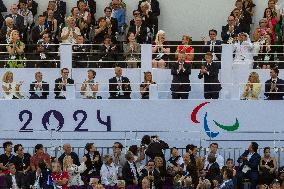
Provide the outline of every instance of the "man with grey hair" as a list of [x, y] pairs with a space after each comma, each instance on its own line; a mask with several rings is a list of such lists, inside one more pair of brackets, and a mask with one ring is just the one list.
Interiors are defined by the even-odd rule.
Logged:
[[16, 29], [22, 34], [25, 30], [24, 20], [24, 16], [23, 18], [22, 16], [18, 14], [18, 8], [17, 4], [12, 4], [10, 9], [11, 13], [6, 16], [7, 17], [5, 18], [10, 17], [13, 19], [13, 24]]
[[63, 145], [63, 148], [64, 152], [58, 159], [59, 162], [62, 168], [63, 162], [64, 157], [68, 155], [71, 156], [72, 160], [73, 158], [73, 163], [76, 165], [80, 166], [80, 163], [78, 155], [74, 152], [73, 153], [72, 148], [70, 144], [68, 143], [67, 143]]
[[125, 158], [127, 161], [124, 165], [122, 169], [122, 174], [124, 181], [125, 179], [126, 187], [130, 185], [138, 185], [138, 180], [139, 176], [136, 165], [135, 164], [134, 159], [134, 155], [131, 151], [127, 151], [126, 155], [125, 153]]
[[0, 31], [0, 37], [1, 43], [9, 43], [10, 41], [10, 35], [12, 31], [16, 29], [14, 26], [13, 21], [14, 20], [10, 17], [6, 17], [5, 20], [5, 26], [4, 24]]
[[30, 95], [31, 93], [30, 99], [47, 99], [47, 97], [49, 94], [49, 84], [46, 82], [42, 80], [42, 76], [43, 76], [41, 72], [36, 72], [35, 75], [35, 81], [30, 84]]

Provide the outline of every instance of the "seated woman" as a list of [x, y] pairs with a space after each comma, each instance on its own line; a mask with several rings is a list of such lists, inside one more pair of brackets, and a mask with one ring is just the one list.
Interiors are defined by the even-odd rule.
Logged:
[[58, 26], [57, 21], [54, 17], [54, 11], [50, 9], [48, 9], [47, 12], [47, 17], [45, 21], [45, 28], [47, 28], [47, 32], [51, 34], [51, 41], [56, 43], [57, 41], [58, 43]]
[[165, 33], [163, 30], [159, 30], [156, 36], [155, 42], [153, 44], [152, 51], [153, 55], [152, 66], [154, 68], [165, 68], [166, 66], [166, 61], [168, 61], [168, 54], [170, 53], [170, 49], [167, 45], [169, 44], [165, 41]]
[[129, 32], [127, 35], [127, 44], [125, 44], [123, 45], [124, 57], [128, 68], [137, 68], [138, 66], [138, 62], [140, 62], [141, 58], [140, 52], [141, 54], [141, 49], [140, 44], [137, 43], [135, 38], [135, 34], [133, 32]]
[[9, 60], [8, 63], [7, 63], [10, 68], [22, 68], [24, 67], [24, 63], [23, 60], [25, 59], [24, 54], [25, 45], [24, 43], [20, 41], [20, 35], [18, 31], [17, 30], [13, 30], [10, 35], [10, 41], [8, 45], [6, 48], [8, 52], [9, 56]]
[[81, 86], [81, 94], [84, 98], [89, 99], [96, 99], [96, 95], [98, 91], [98, 87], [99, 87], [97, 82], [94, 81], [94, 80], [96, 76], [96, 72], [94, 70], [90, 69], [89, 71], [88, 69], [88, 80], [85, 80]]
[[267, 185], [269, 186], [276, 176], [276, 171], [278, 166], [277, 165], [277, 161], [275, 157], [271, 157], [270, 151], [270, 147], [265, 147], [263, 151], [264, 152], [264, 156], [261, 158], [260, 165], [260, 176], [259, 180], [261, 185]]
[[3, 84], [2, 82], [3, 95], [4, 99], [20, 99], [24, 97], [20, 94], [20, 88], [23, 82], [21, 82], [17, 83], [13, 81], [13, 73], [9, 71], [7, 71], [4, 75], [2, 80]]
[[142, 82], [142, 84], [140, 86], [140, 92], [143, 100], [144, 99], [149, 99], [149, 86], [152, 84], [157, 84], [152, 80], [152, 76], [151, 72], [144, 72], [144, 82]]
[[271, 34], [266, 34], [265, 36], [265, 40], [264, 44], [260, 45], [259, 53], [257, 59], [259, 67], [263, 69], [269, 69], [275, 67], [275, 63], [270, 61], [274, 61], [275, 46], [273, 46], [274, 44], [273, 38]]
[[241, 97], [241, 99], [248, 100], [258, 100], [261, 89], [261, 85], [260, 81], [259, 76], [256, 72], [251, 72], [249, 75], [248, 81], [244, 88], [244, 91]]
[[182, 40], [182, 45], [180, 45], [177, 47], [176, 54], [176, 59], [178, 55], [181, 51], [182, 52], [186, 54], [185, 63], [190, 64], [192, 64], [192, 62], [194, 59], [194, 48], [190, 46], [191, 41], [192, 43], [192, 39], [191, 37], [187, 35], [183, 35]]
[[68, 174], [68, 173], [65, 168], [64, 170], [63, 168], [62, 172], [59, 165], [58, 159], [55, 159], [55, 161], [53, 167], [52, 174], [52, 178], [57, 189], [58, 186], [58, 188], [67, 189], [67, 185], [69, 177]]
[[69, 178], [67, 185], [69, 189], [70, 188], [74, 187], [75, 188], [79, 186], [83, 186], [84, 184], [85, 183], [81, 180], [81, 176], [80, 174], [84, 172], [86, 170], [86, 166], [85, 161], [86, 163], [87, 159], [85, 156], [82, 158], [82, 162], [79, 167], [77, 164], [76, 166], [73, 162], [73, 160], [70, 155], [69, 157], [68, 155], [64, 157], [63, 162], [63, 170], [65, 170], [68, 172]]

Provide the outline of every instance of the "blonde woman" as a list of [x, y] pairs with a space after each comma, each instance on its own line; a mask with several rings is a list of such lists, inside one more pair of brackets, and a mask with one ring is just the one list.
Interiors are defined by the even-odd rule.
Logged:
[[165, 41], [165, 33], [163, 30], [159, 30], [156, 36], [156, 38], [152, 48], [153, 58], [152, 63], [152, 67], [155, 68], [165, 68], [166, 64], [166, 62], [168, 59], [168, 54], [170, 53], [170, 49], [167, 45], [169, 44]]
[[13, 81], [13, 73], [9, 71], [7, 71], [4, 75], [2, 80], [3, 84], [2, 82], [3, 95], [4, 99], [19, 99], [24, 97], [20, 94], [20, 88], [23, 82], [21, 82], [17, 83]]
[[244, 88], [244, 91], [241, 97], [241, 99], [248, 100], [258, 100], [261, 89], [261, 85], [258, 73], [254, 72], [251, 72], [249, 75], [248, 81]]
[[140, 86], [140, 92], [143, 100], [144, 99], [149, 99], [149, 86], [152, 84], [156, 84], [152, 79], [152, 73], [150, 72], [144, 72], [144, 82], [142, 82], [142, 84]]
[[177, 47], [176, 54], [176, 58], [178, 58], [178, 54], [181, 53], [185, 53], [186, 55], [185, 63], [192, 64], [192, 62], [194, 59], [194, 49], [190, 44], [192, 41], [192, 37], [191, 37], [187, 35], [183, 35], [182, 40], [182, 45], [180, 45]]
[[85, 183], [81, 180], [81, 176], [80, 174], [84, 172], [87, 168], [85, 163], [87, 160], [88, 159], [84, 156], [82, 159], [82, 163], [78, 166], [73, 163], [73, 158], [72, 160], [71, 156], [65, 156], [63, 160], [63, 170], [66, 170], [68, 173], [69, 178], [67, 186], [69, 187], [74, 186], [83, 186], [84, 184]]
[[62, 43], [69, 43], [73, 44], [76, 43], [76, 40], [79, 35], [81, 35], [80, 29], [77, 27], [76, 26], [76, 21], [74, 17], [70, 16], [67, 19], [67, 26], [62, 29], [61, 37]]
[[7, 63], [10, 68], [22, 68], [24, 67], [23, 60], [25, 59], [24, 57], [24, 53], [25, 45], [24, 43], [20, 41], [20, 35], [18, 31], [13, 29], [10, 35], [10, 39], [9, 43], [6, 47], [7, 51], [9, 55], [9, 59], [8, 63]]

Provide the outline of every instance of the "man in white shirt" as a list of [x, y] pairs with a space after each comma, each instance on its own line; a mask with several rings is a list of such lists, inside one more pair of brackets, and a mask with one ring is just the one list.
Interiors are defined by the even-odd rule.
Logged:
[[[210, 152], [207, 154], [211, 154], [209, 153], [215, 154], [216, 160], [216, 161], [218, 164], [220, 168], [221, 169], [224, 165], [224, 159], [218, 152], [218, 143], [211, 143], [210, 146]], [[205, 166], [206, 168], [208, 164], [209, 164], [207, 160], [207, 156], [209, 155], [206, 155], [206, 159], [204, 168]]]

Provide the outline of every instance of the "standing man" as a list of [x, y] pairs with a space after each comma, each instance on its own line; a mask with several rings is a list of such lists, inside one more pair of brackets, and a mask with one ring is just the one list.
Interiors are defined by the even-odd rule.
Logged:
[[221, 47], [222, 41], [218, 40], [217, 39], [217, 30], [213, 29], [212, 29], [210, 30], [209, 31], [209, 36], [210, 40], [208, 41], [205, 36], [201, 39], [204, 41], [203, 53], [211, 52], [213, 55], [213, 60], [216, 61], [220, 61], [221, 59]]
[[258, 144], [256, 142], [252, 142], [249, 147], [238, 159], [238, 163], [242, 164], [241, 165], [238, 170], [237, 175], [237, 187], [238, 189], [242, 189], [244, 188], [243, 184], [243, 180], [248, 178], [249, 180], [250, 178], [251, 185], [251, 189], [256, 189], [256, 187], [258, 183], [259, 172], [258, 168], [260, 163], [261, 157], [257, 152], [258, 148]]
[[271, 79], [267, 80], [265, 83], [265, 92], [264, 94], [267, 98], [267, 100], [283, 100], [284, 92], [284, 80], [283, 80], [279, 78], [278, 77], [279, 72], [278, 68], [272, 68], [270, 71], [270, 73]]
[[116, 67], [115, 70], [115, 77], [109, 79], [109, 91], [110, 95], [109, 99], [131, 99], [130, 95], [132, 90], [131, 91], [130, 80], [126, 77], [122, 76], [122, 70], [120, 67]]
[[218, 76], [220, 67], [219, 65], [221, 64], [213, 62], [213, 55], [211, 52], [207, 52], [205, 56], [206, 63], [202, 67], [198, 76], [199, 80], [200, 79], [204, 78], [204, 98], [207, 99], [218, 99], [219, 97], [219, 93], [221, 89], [221, 85], [218, 79]]
[[49, 94], [49, 85], [48, 83], [43, 81], [42, 79], [43, 77], [41, 72], [36, 72], [35, 75], [35, 80], [37, 80], [31, 83], [33, 84], [30, 84], [30, 95], [31, 93], [30, 99], [47, 99], [47, 97]]
[[189, 64], [185, 64], [185, 60], [186, 56], [185, 53], [179, 53], [178, 56], [178, 62], [173, 65], [171, 71], [172, 76], [173, 74], [173, 78], [171, 87], [172, 95], [172, 99], [188, 99], [189, 92], [191, 89], [190, 83], [189, 76], [191, 73], [191, 65]]
[[66, 86], [67, 84], [74, 85], [74, 80], [70, 78], [68, 78], [69, 71], [68, 68], [64, 68], [62, 69], [61, 70], [61, 75], [62, 77], [55, 80], [55, 85], [54, 92], [56, 96], [55, 95], [55, 99], [66, 99]]

